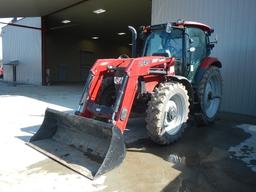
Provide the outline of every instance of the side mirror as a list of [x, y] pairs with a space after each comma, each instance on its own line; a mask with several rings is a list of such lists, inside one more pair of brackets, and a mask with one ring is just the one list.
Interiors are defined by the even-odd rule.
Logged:
[[214, 40], [211, 41], [211, 39], [208, 46], [210, 50], [211, 49], [212, 50], [215, 46], [216, 43], [217, 45], [218, 41], [217, 34], [214, 39]]
[[212, 42], [211, 40], [210, 43], [211, 44], [217, 44], [218, 43], [218, 39], [217, 34]]
[[195, 47], [191, 47], [187, 50], [191, 53], [192, 53], [196, 51], [196, 48]]
[[216, 35], [213, 40], [211, 37], [210, 41], [210, 44], [217, 44], [218, 42], [218, 36]]

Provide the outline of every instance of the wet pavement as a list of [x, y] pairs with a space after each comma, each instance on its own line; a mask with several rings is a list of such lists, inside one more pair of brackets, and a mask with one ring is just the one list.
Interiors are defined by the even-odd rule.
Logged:
[[[147, 138], [146, 138], [127, 144], [127, 157], [122, 165], [112, 173], [109, 174], [106, 181], [110, 189], [114, 189], [118, 187], [123, 191], [137, 191], [141, 189], [149, 191], [175, 191], [179, 192], [232, 191], [256, 191], [256, 172], [254, 172], [242, 161], [233, 157], [233, 153], [229, 151], [230, 147], [240, 144], [252, 136], [236, 126], [245, 123], [249, 125], [256, 123], [256, 119], [248, 117], [230, 114], [226, 113], [222, 113], [220, 117], [216, 123], [206, 127], [190, 126], [185, 132], [182, 138], [174, 144], [167, 146], [160, 146], [153, 143]], [[123, 178], [118, 181], [118, 185], [111, 183], [116, 178]], [[250, 146], [251, 150], [256, 151], [256, 146]]]
[[1, 125], [0, 146], [1, 156], [0, 163], [0, 191], [84, 191], [152, 191], [199, 192], [223, 192], [227, 191], [236, 192], [251, 192], [256, 191], [256, 143], [256, 118], [228, 113], [221, 113], [219, 118], [214, 124], [204, 127], [198, 127], [192, 123], [186, 130], [182, 138], [174, 144], [167, 146], [160, 146], [152, 142], [147, 136], [143, 117], [130, 119], [125, 136], [127, 151], [125, 160], [119, 167], [93, 181], [86, 178], [59, 164], [25, 145], [26, 141], [35, 133], [42, 121], [45, 108], [50, 107], [58, 110], [72, 112], [76, 106], [83, 87], [75, 86], [41, 87], [31, 86], [21, 86], [13, 87], [0, 83], [0, 111]]

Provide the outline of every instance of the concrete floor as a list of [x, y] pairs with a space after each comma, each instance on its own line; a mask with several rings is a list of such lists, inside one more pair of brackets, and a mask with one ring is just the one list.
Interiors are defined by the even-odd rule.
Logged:
[[62, 86], [42, 87], [23, 85], [19, 85], [15, 87], [0, 83], [0, 149], [1, 153], [0, 162], [0, 191], [24, 191], [28, 192], [53, 191], [156, 191], [197, 192], [244, 191], [256, 191], [256, 118], [238, 115], [223, 113], [215, 124], [207, 127], [200, 127], [192, 126], [186, 130], [181, 140], [169, 146], [160, 146], [152, 143], [146, 135], [145, 124], [142, 118], [134, 118], [130, 120], [125, 137], [127, 145], [127, 153], [124, 162], [117, 168], [93, 181], [86, 178], [59, 164], [24, 144], [36, 132], [43, 120], [44, 112], [47, 107], [62, 111], [72, 112], [77, 105], [83, 88], [79, 86]]

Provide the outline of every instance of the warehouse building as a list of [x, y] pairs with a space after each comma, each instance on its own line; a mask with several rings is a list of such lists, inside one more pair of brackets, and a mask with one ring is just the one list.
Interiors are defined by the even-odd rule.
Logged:
[[[42, 51], [41, 22], [41, 17], [36, 17], [34, 18], [24, 18], [15, 22], [16, 24], [21, 26], [8, 25], [2, 28], [2, 34], [3, 52], [4, 72], [4, 80], [8, 81], [12, 81], [14, 78], [13, 68], [17, 65], [16, 68], [16, 81], [22, 83], [42, 85]], [[21, 27], [22, 26], [28, 26], [26, 27]]]
[[[17, 64], [17, 82], [42, 85], [50, 84], [83, 82], [90, 67], [97, 58], [106, 58], [117, 57], [121, 54], [130, 54], [130, 46], [131, 40], [127, 25], [138, 27], [143, 24], [159, 24], [180, 19], [197, 21], [206, 23], [213, 27], [217, 36], [218, 43], [212, 54], [220, 59], [223, 65], [222, 72], [224, 84], [222, 110], [225, 111], [256, 116], [256, 89], [254, 84], [256, 80], [256, 47], [254, 41], [254, 37], [256, 33], [255, 16], [256, 1], [252, 0], [217, 0], [213, 1], [207, 0], [155, 0], [125, 1], [111, 0], [105, 1], [99, 0], [77, 1], [59, 1], [50, 8], [45, 5], [40, 5], [41, 9], [36, 12], [21, 12], [26, 9], [21, 7], [19, 16], [39, 16], [25, 18], [5, 27], [2, 32], [3, 40], [3, 64], [11, 64], [14, 60]], [[8, 81], [13, 80], [13, 65], [5, 65], [4, 69], [5, 73], [4, 78]], [[70, 6], [70, 2], [75, 3]], [[93, 12], [98, 10], [98, 14]]]

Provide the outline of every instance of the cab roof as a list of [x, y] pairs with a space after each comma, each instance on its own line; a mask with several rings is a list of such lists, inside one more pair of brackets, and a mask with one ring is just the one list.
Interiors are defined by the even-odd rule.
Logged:
[[174, 24], [172, 25], [178, 26], [191, 27], [195, 27], [207, 32], [211, 33], [214, 32], [214, 29], [207, 25], [199, 22], [189, 21], [178, 21], [171, 24]]
[[[187, 27], [193, 27], [198, 28], [209, 33], [213, 33], [214, 31], [214, 29], [207, 25], [199, 22], [190, 21], [186, 21], [180, 20], [176, 22], [170, 22], [169, 24], [173, 25], [172, 26], [184, 28]], [[144, 28], [153, 30], [157, 29], [166, 28], [167, 24], [167, 23], [164, 24], [154, 25], [146, 27]]]

